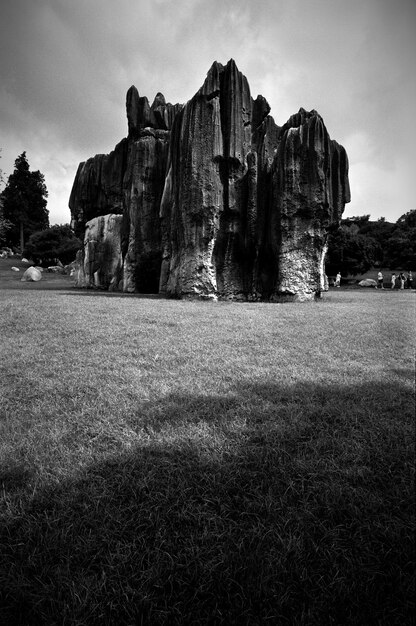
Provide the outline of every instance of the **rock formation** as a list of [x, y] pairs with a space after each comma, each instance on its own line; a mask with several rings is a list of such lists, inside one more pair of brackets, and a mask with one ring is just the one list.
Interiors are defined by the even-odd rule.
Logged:
[[81, 254], [77, 285], [146, 293], [156, 292], [175, 297], [223, 298], [241, 300], [310, 300], [324, 289], [324, 261], [328, 231], [339, 224], [345, 203], [349, 201], [348, 162], [344, 148], [330, 138], [322, 119], [316, 111], [307, 112], [301, 109], [281, 127], [274, 124], [267, 101], [260, 95], [253, 101], [247, 81], [231, 59], [226, 66], [214, 62], [199, 92], [183, 106], [167, 104], [162, 94], [157, 95], [152, 105], [131, 86], [126, 99], [128, 134], [109, 155], [99, 155], [79, 165], [70, 199], [73, 226], [77, 234], [84, 237], [84, 250]]
[[121, 250], [123, 215], [108, 214], [89, 221], [86, 225], [84, 239], [84, 248], [80, 256], [77, 268], [76, 284], [80, 287], [93, 287], [116, 291], [123, 287], [123, 258]]

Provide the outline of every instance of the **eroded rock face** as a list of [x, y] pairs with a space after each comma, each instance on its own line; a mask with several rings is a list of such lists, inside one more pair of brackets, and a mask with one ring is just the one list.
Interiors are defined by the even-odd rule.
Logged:
[[149, 128], [140, 132], [139, 140], [130, 142], [126, 169], [124, 177], [124, 221], [126, 237], [123, 250], [124, 254], [123, 275], [123, 290], [129, 292], [158, 293], [162, 257], [160, 219], [159, 215], [161, 199], [165, 181], [169, 142], [169, 132], [165, 130], [154, 130]]
[[123, 214], [123, 179], [127, 161], [128, 141], [124, 138], [109, 155], [101, 154], [97, 155], [79, 164], [69, 201], [69, 206], [71, 210], [72, 225], [76, 234], [82, 238], [87, 222], [96, 217], [110, 213]]
[[301, 108], [297, 115], [292, 116], [280, 131], [276, 155], [272, 167], [272, 219], [270, 233], [270, 246], [278, 271], [271, 293], [271, 299], [309, 299], [319, 289], [323, 290], [324, 272], [324, 257], [326, 253], [328, 228], [339, 223], [346, 202], [350, 199], [348, 179], [348, 164], [345, 150], [338, 144], [330, 139], [322, 119], [316, 111], [307, 112]]
[[[159, 292], [177, 297], [284, 300], [307, 300], [325, 288], [324, 261], [328, 229], [339, 224], [345, 203], [349, 201], [348, 162], [345, 150], [329, 137], [322, 119], [316, 111], [307, 112], [302, 109], [279, 128], [272, 119], [268, 103], [262, 96], [252, 99], [247, 81], [232, 60], [227, 65], [213, 64], [202, 87], [185, 106], [166, 104], [163, 94], [157, 94], [152, 105], [131, 86], [127, 94], [128, 137], [108, 156], [98, 155], [79, 166], [70, 201], [73, 222], [81, 232], [88, 220], [83, 258], [84, 274], [89, 276], [92, 254], [88, 247], [92, 234], [107, 237], [105, 228], [93, 225], [90, 219], [105, 214], [118, 214], [120, 245], [111, 247], [122, 258], [112, 265], [115, 274], [112, 284], [106, 268], [106, 278], [99, 281], [101, 287], [116, 283], [125, 291]], [[84, 282], [91, 286], [91, 277]]]
[[123, 219], [122, 215], [110, 214], [93, 219], [86, 224], [84, 240], [84, 248], [81, 252], [75, 279], [75, 286], [81, 287], [105, 289], [111, 291], [122, 290], [123, 262], [121, 243], [122, 239], [121, 235]]
[[[159, 216], [161, 199], [165, 183], [171, 124], [181, 105], [166, 103], [163, 95], [158, 93], [151, 107], [146, 97], [140, 97], [134, 85], [127, 91], [126, 108], [128, 123], [128, 137], [122, 140], [109, 155], [97, 155], [79, 165], [69, 202], [72, 218], [72, 225], [78, 236], [85, 237], [84, 252], [79, 259], [82, 267], [77, 285], [107, 288], [116, 284], [125, 291], [132, 292], [154, 293], [158, 291], [162, 256], [160, 222]], [[117, 221], [120, 240], [119, 245], [122, 260], [121, 269], [112, 283], [107, 275], [98, 281], [93, 280], [90, 270], [92, 251], [88, 244], [93, 231], [106, 237], [107, 231], [99, 220], [96, 226], [92, 221], [102, 215], [120, 215], [121, 219]], [[118, 268], [118, 260], [114, 266]]]

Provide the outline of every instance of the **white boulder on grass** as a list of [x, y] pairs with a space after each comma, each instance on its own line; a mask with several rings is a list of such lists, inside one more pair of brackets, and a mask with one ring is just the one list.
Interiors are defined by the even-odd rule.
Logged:
[[361, 287], [375, 287], [377, 286], [377, 282], [375, 280], [371, 279], [363, 279], [357, 284]]
[[65, 270], [63, 266], [61, 265], [57, 265], [55, 266], [48, 266], [47, 271], [50, 272], [55, 273], [59, 273], [64, 274], [65, 272]]
[[36, 282], [41, 280], [42, 278], [42, 274], [39, 269], [33, 266], [30, 266], [24, 273], [20, 281], [24, 281], [29, 282], [31, 281]]

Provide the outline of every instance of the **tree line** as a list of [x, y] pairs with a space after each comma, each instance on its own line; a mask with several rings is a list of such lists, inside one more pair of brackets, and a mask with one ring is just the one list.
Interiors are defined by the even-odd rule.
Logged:
[[[6, 184], [0, 195], [0, 246], [12, 249], [31, 259], [36, 263], [46, 265], [55, 264], [58, 260], [64, 264], [69, 263], [74, 260], [77, 251], [81, 245], [80, 240], [76, 237], [68, 224], [50, 226], [47, 205], [48, 192], [46, 186], [44, 176], [40, 171], [31, 171], [25, 151], [15, 161], [13, 173], [9, 176]], [[0, 183], [5, 184], [3, 174], [0, 169]]]
[[416, 210], [410, 210], [399, 218], [395, 223], [387, 222], [384, 217], [372, 222], [369, 215], [360, 216], [343, 219], [340, 227], [329, 235], [328, 250], [326, 265], [326, 273], [330, 276], [335, 275], [339, 272], [344, 276], [355, 276], [363, 274], [373, 267], [385, 268], [390, 270], [407, 271], [416, 269]]
[[[0, 184], [5, 186], [0, 195], [0, 246], [7, 246], [38, 262], [48, 263], [58, 259], [64, 264], [72, 261], [81, 245], [81, 241], [76, 237], [68, 224], [50, 227], [47, 206], [47, 198], [48, 194], [43, 174], [39, 171], [31, 171], [25, 151], [16, 159], [13, 173], [9, 176], [6, 185], [0, 168]], [[339, 228], [330, 233], [326, 261], [326, 272], [328, 276], [334, 276], [339, 272], [344, 276], [355, 276], [363, 274], [373, 267], [381, 267], [398, 271], [416, 270], [416, 209], [403, 214], [395, 223], [388, 222], [383, 218], [373, 221], [366, 215], [343, 219]]]

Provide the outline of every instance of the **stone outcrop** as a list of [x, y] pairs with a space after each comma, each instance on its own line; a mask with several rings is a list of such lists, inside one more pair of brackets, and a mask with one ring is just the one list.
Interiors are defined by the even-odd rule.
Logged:
[[[126, 99], [128, 134], [109, 155], [99, 155], [79, 165], [70, 200], [73, 224], [78, 235], [86, 234], [77, 285], [147, 293], [156, 292], [176, 297], [226, 298], [240, 300], [308, 300], [325, 289], [324, 261], [328, 231], [339, 224], [345, 203], [349, 201], [348, 162], [344, 148], [331, 139], [319, 114], [301, 109], [281, 127], [275, 124], [265, 97], [252, 98], [247, 80], [231, 60], [227, 65], [213, 64], [200, 90], [184, 106], [167, 104], [163, 96], [158, 93], [152, 105], [131, 86]], [[105, 260], [105, 255], [113, 255], [113, 261]]]
[[115, 291], [122, 289], [123, 271], [123, 260], [121, 247], [123, 215], [106, 214], [87, 222], [85, 230], [84, 243], [84, 249], [78, 253], [78, 258], [76, 282], [79, 287], [92, 287]]
[[329, 228], [338, 223], [344, 208], [345, 202], [349, 201], [348, 164], [345, 150], [336, 141], [331, 141], [322, 119], [316, 111], [307, 112], [301, 108], [298, 113], [290, 118], [280, 132], [277, 150], [272, 169], [272, 215], [270, 235], [272, 254], [278, 268], [277, 281], [273, 288], [273, 294], [290, 296], [295, 294], [302, 298], [307, 298], [316, 291], [317, 286], [323, 290], [324, 268], [324, 259], [327, 247], [327, 236]]
[[[150, 107], [147, 98], [140, 98], [137, 89], [133, 86], [127, 91], [126, 104], [128, 123], [128, 137], [122, 140], [109, 155], [98, 155], [79, 165], [69, 201], [73, 228], [77, 235], [84, 238], [84, 251], [80, 257], [80, 266], [76, 286], [119, 289], [130, 292], [139, 291], [146, 293], [158, 292], [161, 261], [160, 204], [165, 181], [171, 123], [182, 106], [166, 103], [162, 94], [158, 94]], [[110, 236], [112, 243], [111, 249], [120, 251], [122, 261], [120, 270], [118, 258], [113, 264], [118, 273], [111, 278], [108, 273], [108, 263], [103, 264], [102, 251], [110, 248], [106, 243], [108, 235], [108, 226], [112, 234], [116, 227], [120, 241], [115, 247], [114, 236]], [[104, 224], [98, 217], [112, 215], [114, 220]], [[100, 248], [96, 236], [105, 238]], [[94, 261], [95, 253], [100, 256]]]
[[109, 155], [101, 154], [97, 155], [79, 164], [69, 202], [71, 210], [72, 224], [77, 235], [82, 238], [84, 234], [86, 223], [92, 219], [109, 213], [118, 214], [123, 214], [123, 179], [127, 161], [128, 141], [124, 138]]
[[161, 254], [160, 205], [165, 181], [169, 142], [169, 132], [165, 130], [155, 130], [148, 128], [141, 131], [140, 137], [135, 141], [129, 143], [128, 157], [124, 177], [124, 222], [125, 230], [123, 290], [131, 292], [138, 291], [145, 293], [158, 292], [162, 252]]

